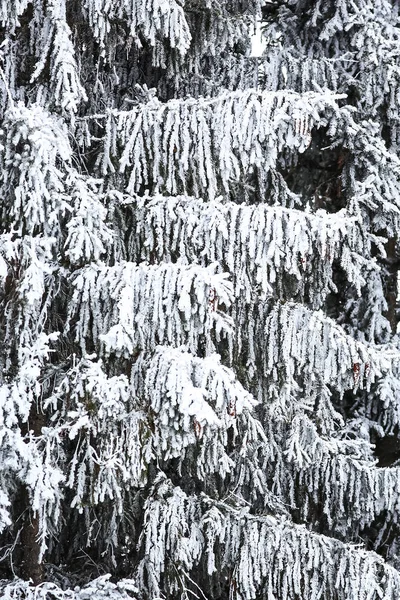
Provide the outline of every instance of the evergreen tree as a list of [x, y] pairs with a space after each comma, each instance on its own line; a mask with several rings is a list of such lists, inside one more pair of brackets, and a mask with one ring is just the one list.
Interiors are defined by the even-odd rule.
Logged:
[[[80, 600], [96, 598], [255, 600], [398, 600], [400, 595], [399, 524], [400, 373], [396, 309], [400, 201], [399, 114], [400, 47], [399, 10], [396, 0], [277, 0], [270, 2], [231, 0], [0, 0], [0, 333], [0, 598]], [[260, 60], [249, 57], [251, 30], [262, 17], [267, 50]]]

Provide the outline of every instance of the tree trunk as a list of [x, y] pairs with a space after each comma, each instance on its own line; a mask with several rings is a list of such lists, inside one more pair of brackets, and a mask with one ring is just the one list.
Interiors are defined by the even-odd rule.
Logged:
[[393, 333], [396, 333], [397, 327], [397, 305], [398, 285], [397, 283], [399, 266], [400, 265], [396, 250], [396, 238], [390, 238], [386, 245], [387, 259], [386, 263], [387, 271], [385, 295], [388, 307], [387, 310], [386, 315], [389, 321]]
[[44, 569], [43, 564], [40, 560], [40, 545], [38, 541], [39, 527], [39, 520], [37, 515], [34, 515], [30, 507], [30, 503], [28, 490], [24, 487], [21, 496], [22, 501], [26, 508], [24, 516], [24, 521], [20, 539], [21, 556], [20, 569], [20, 576], [26, 580], [32, 580], [35, 585], [42, 583], [44, 576]]
[[[26, 580], [31, 580], [36, 586], [44, 580], [44, 566], [40, 559], [39, 524], [39, 519], [37, 514], [32, 511], [30, 498], [28, 488], [23, 486], [20, 497], [20, 511], [22, 522], [22, 529], [20, 539], [20, 555], [19, 573], [22, 578]], [[45, 417], [38, 406], [32, 406], [29, 421], [26, 425], [27, 434], [31, 430], [35, 436], [39, 436], [45, 423]]]

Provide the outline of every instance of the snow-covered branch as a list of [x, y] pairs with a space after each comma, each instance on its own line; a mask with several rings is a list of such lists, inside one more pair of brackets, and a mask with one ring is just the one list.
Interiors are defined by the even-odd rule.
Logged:
[[127, 191], [132, 194], [148, 188], [152, 194], [160, 192], [168, 194], [187, 193], [197, 196], [204, 196], [212, 200], [223, 190], [228, 190], [231, 180], [238, 181], [258, 169], [264, 173], [275, 168], [278, 156], [284, 148], [304, 152], [311, 142], [311, 129], [327, 123], [327, 117], [337, 121], [338, 108], [336, 102], [341, 96], [328, 93], [299, 95], [293, 92], [259, 92], [251, 91], [226, 93], [215, 99], [183, 100], [172, 100], [165, 104], [155, 100], [126, 112], [110, 112], [105, 124], [106, 129], [102, 162], [103, 172], [114, 172], [116, 160], [119, 172], [127, 175]]
[[[272, 597], [300, 597], [314, 600], [324, 594], [348, 600], [358, 600], [369, 593], [374, 596], [395, 600], [400, 592], [400, 577], [397, 571], [384, 563], [376, 554], [322, 535], [311, 533], [304, 527], [270, 516], [256, 516], [249, 514], [247, 507], [235, 508], [227, 504], [184, 494], [182, 490], [160, 475], [153, 492], [146, 502], [145, 511], [145, 522], [141, 542], [145, 555], [139, 566], [137, 582], [145, 587], [150, 595], [157, 596], [160, 592], [161, 578], [171, 594], [178, 594], [183, 581], [188, 583], [192, 571], [202, 569], [205, 577], [212, 577], [217, 571], [226, 573], [230, 597], [252, 600], [262, 594]], [[200, 558], [205, 553], [208, 561], [199, 566]], [[224, 552], [217, 552], [223, 546]]]
[[390, 370], [391, 366], [399, 362], [399, 353], [396, 349], [365, 344], [356, 340], [345, 332], [342, 327], [319, 311], [310, 311], [303, 306], [292, 302], [283, 302], [275, 305], [270, 311], [261, 309], [255, 331], [250, 330], [250, 350], [256, 362], [262, 361], [265, 376], [273, 382], [282, 382], [283, 373], [286, 384], [300, 377], [307, 389], [309, 385], [328, 384], [341, 391], [348, 390], [369, 389], [372, 382]]
[[93, 31], [95, 37], [99, 43], [104, 55], [106, 54], [106, 45], [111, 28], [118, 21], [125, 24], [132, 39], [141, 46], [140, 36], [144, 37], [153, 47], [158, 37], [167, 39], [171, 48], [177, 48], [181, 54], [185, 54], [190, 46], [191, 35], [183, 7], [181, 2], [174, 0], [111, 0], [84, 0], [83, 4], [85, 14]]
[[159, 266], [137, 265], [133, 263], [123, 263], [113, 267], [91, 265], [76, 272], [72, 277], [73, 293], [69, 314], [70, 327], [74, 327], [76, 339], [84, 352], [88, 340], [96, 346], [101, 342], [106, 352], [124, 356], [134, 355], [140, 350], [150, 350], [159, 344], [170, 344], [176, 347], [184, 345], [196, 353], [201, 335], [205, 337], [205, 341], [210, 344], [210, 333], [214, 330], [217, 335], [229, 333], [232, 325], [229, 317], [218, 309], [218, 305], [228, 307], [232, 300], [232, 286], [226, 274], [217, 274], [215, 264], [206, 268], [194, 265], [164, 264]]
[[223, 203], [220, 198], [210, 202], [183, 197], [158, 197], [139, 199], [132, 204], [132, 216], [133, 230], [129, 236], [128, 255], [131, 260], [147, 260], [155, 258], [159, 261], [182, 259], [208, 264], [216, 261], [234, 276], [236, 293], [246, 302], [250, 302], [255, 287], [263, 295], [287, 293], [284, 282], [285, 275], [293, 275], [297, 282], [292, 293], [304, 293], [304, 286], [313, 281], [312, 301], [318, 305], [335, 286], [332, 280], [332, 266], [335, 260], [343, 268], [349, 280], [359, 292], [365, 281], [362, 274], [363, 267], [376, 268], [374, 261], [364, 258], [370, 254], [370, 238], [362, 234], [359, 222], [344, 211], [331, 215], [320, 209], [314, 214], [307, 212], [262, 204], [248, 206], [229, 202]]

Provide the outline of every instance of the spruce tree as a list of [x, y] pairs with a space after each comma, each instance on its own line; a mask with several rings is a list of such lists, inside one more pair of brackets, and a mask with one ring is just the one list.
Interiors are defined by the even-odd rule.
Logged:
[[[83, 600], [87, 599], [342, 600], [398, 600], [400, 595], [399, 546], [400, 373], [396, 307], [400, 220], [399, 95], [400, 62], [399, 9], [396, 0], [131, 0], [0, 0], [0, 478], [0, 594], [3, 599]], [[260, 59], [250, 57], [250, 34], [261, 19], [267, 48]]]

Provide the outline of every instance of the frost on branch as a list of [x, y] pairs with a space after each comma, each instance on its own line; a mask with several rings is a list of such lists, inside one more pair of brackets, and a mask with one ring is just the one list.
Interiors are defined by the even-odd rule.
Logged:
[[226, 503], [209, 500], [206, 496], [199, 497], [186, 495], [179, 487], [175, 487], [161, 474], [145, 504], [145, 516], [143, 532], [140, 541], [144, 554], [138, 569], [137, 582], [152, 597], [158, 597], [162, 589], [167, 589], [171, 596], [179, 597], [184, 588], [195, 590], [193, 579], [199, 581], [208, 580], [218, 573], [224, 573], [231, 598], [251, 600], [260, 597], [300, 597], [306, 600], [316, 600], [322, 597], [334, 597], [356, 600], [367, 596], [396, 600], [400, 591], [400, 577], [396, 570], [387, 565], [375, 554], [321, 535], [312, 534], [304, 527], [269, 516], [252, 516], [246, 508], [230, 506]]
[[345, 137], [345, 144], [354, 155], [354, 160], [348, 170], [348, 178], [354, 192], [349, 201], [349, 213], [356, 215], [362, 215], [364, 223], [370, 223], [371, 230], [379, 235], [385, 232], [391, 237], [396, 235], [400, 225], [400, 195], [399, 191], [400, 171], [400, 160], [396, 153], [387, 149], [385, 142], [380, 137], [379, 125], [370, 120], [351, 128]]
[[371, 418], [379, 424], [387, 435], [394, 435], [400, 425], [400, 407], [398, 401], [400, 394], [399, 372], [400, 368], [399, 362], [391, 368], [391, 370], [386, 373], [384, 377], [380, 378], [369, 394], [366, 403], [365, 412], [367, 417]]
[[32, 508], [38, 516], [41, 555], [45, 550], [49, 534], [54, 532], [59, 516], [61, 498], [60, 485], [63, 480], [63, 476], [56, 463], [59, 452], [59, 441], [51, 429], [43, 430], [42, 435], [34, 435], [33, 431], [29, 431], [24, 436], [20, 427], [21, 422], [27, 422], [32, 409], [41, 401], [43, 389], [41, 381], [41, 375], [51, 352], [50, 343], [58, 337], [55, 333], [49, 336], [42, 333], [33, 343], [29, 344], [22, 339], [19, 349], [18, 373], [11, 383], [3, 383], [0, 387], [1, 406], [0, 411], [0, 424], [2, 428], [0, 455], [0, 484], [6, 484], [0, 492], [0, 499], [7, 497], [12, 478], [24, 484], [28, 491]]
[[[296, 513], [302, 521], [318, 526], [324, 523], [327, 531], [339, 538], [356, 540], [358, 535], [373, 522], [384, 515], [384, 520], [392, 525], [398, 521], [400, 483], [399, 485], [399, 468], [377, 468], [369, 441], [358, 439], [346, 439], [345, 433], [342, 440], [340, 431], [331, 431], [328, 435], [318, 433], [318, 420], [311, 410], [304, 407], [299, 407], [290, 421], [277, 420], [273, 404], [267, 411], [265, 420], [268, 420], [267, 434], [270, 450], [270, 464], [274, 465], [267, 478], [272, 493], [279, 497], [282, 502], [296, 508]], [[286, 439], [284, 445], [280, 444], [282, 439]]]
[[120, 172], [127, 175], [127, 190], [131, 195], [148, 188], [152, 194], [161, 193], [174, 195], [180, 193], [206, 197], [212, 200], [222, 191], [228, 191], [231, 182], [237, 182], [251, 174], [257, 169], [260, 177], [265, 178], [268, 171], [275, 168], [279, 153], [285, 148], [303, 153], [311, 141], [311, 130], [325, 123], [327, 115], [335, 121], [337, 96], [330, 94], [307, 94], [299, 95], [293, 92], [259, 92], [251, 91], [226, 93], [215, 99], [185, 100], [173, 100], [165, 104], [154, 100], [146, 105], [136, 107], [126, 112], [110, 112], [107, 119], [102, 162], [103, 173], [115, 172], [114, 161], [118, 159]]
[[98, 260], [112, 240], [111, 233], [105, 224], [106, 212], [101, 202], [100, 181], [80, 174], [71, 166], [72, 152], [67, 131], [61, 119], [50, 114], [38, 105], [34, 105], [29, 108], [19, 104], [8, 111], [4, 121], [0, 137], [0, 167], [4, 173], [0, 186], [2, 200], [0, 207], [2, 222], [2, 230], [12, 228], [14, 233], [22, 236], [44, 234], [47, 238], [46, 243], [60, 241], [62, 226], [67, 218], [71, 217], [67, 227], [68, 235], [65, 244], [65, 252], [70, 262]]
[[294, 89], [302, 93], [313, 91], [318, 91], [325, 89], [340, 93], [344, 91], [339, 85], [340, 80], [338, 76], [338, 60], [324, 57], [317, 59], [313, 57], [299, 55], [293, 51], [279, 45], [278, 49], [274, 46], [266, 52], [266, 56], [262, 59], [260, 67], [260, 76], [265, 88], [273, 92], [286, 89]]
[[20, 469], [18, 473], [18, 478], [24, 485], [28, 491], [31, 510], [38, 519], [38, 542], [40, 546], [39, 560], [43, 559], [51, 535], [55, 535], [58, 530], [60, 522], [61, 504], [63, 497], [62, 485], [65, 478], [57, 459], [62, 453], [60, 441], [56, 433], [49, 428], [44, 428], [40, 436], [35, 436], [32, 431], [23, 441], [16, 434], [15, 441], [20, 458]]
[[45, 6], [45, 10], [41, 17], [39, 25], [41, 29], [40, 40], [36, 49], [38, 60], [31, 78], [31, 84], [39, 79], [45, 69], [49, 67], [50, 75], [48, 82], [51, 102], [64, 113], [75, 114], [80, 103], [87, 100], [86, 92], [80, 81], [75, 55], [75, 51], [71, 38], [72, 34], [66, 18], [66, 0], [49, 0]]
[[150, 449], [146, 450], [146, 440], [151, 434], [143, 406], [138, 406], [135, 400], [135, 390], [131, 389], [128, 379], [125, 375], [107, 377], [100, 362], [85, 358], [72, 367], [46, 403], [57, 408], [55, 426], [59, 436], [75, 441], [75, 450], [71, 461], [65, 468], [67, 472], [66, 484], [73, 492], [72, 506], [81, 511], [88, 505], [96, 505], [110, 498], [113, 502], [114, 510], [118, 515], [122, 515], [124, 495], [130, 488], [144, 486], [146, 468], [152, 457]]
[[[64, 467], [67, 472], [66, 486], [74, 492], [71, 506], [82, 512], [89, 506], [95, 506], [112, 499], [114, 517], [110, 521], [111, 539], [117, 539], [116, 524], [124, 520], [124, 510], [127, 493], [132, 489], [147, 488], [150, 471], [149, 465], [167, 466], [170, 460], [179, 458], [179, 469], [186, 479], [202, 481], [204, 486], [212, 486], [217, 475], [222, 482], [229, 475], [235, 482], [235, 490], [252, 497], [260, 497], [267, 504], [270, 497], [260, 463], [262, 456], [265, 462], [268, 452], [267, 441], [260, 424], [252, 413], [256, 403], [240, 384], [231, 370], [221, 365], [219, 357], [214, 355], [201, 359], [184, 351], [167, 347], [158, 347], [154, 353], [143, 353], [133, 366], [131, 380], [124, 375], [107, 377], [101, 362], [86, 358], [76, 363], [45, 403], [57, 409], [53, 419], [56, 439], [68, 438], [76, 441], [73, 459]], [[192, 452], [198, 454], [198, 462], [192, 463]], [[236, 477], [235, 468], [239, 467], [240, 476]]]
[[[181, 467], [187, 475], [192, 469], [187, 451], [188, 446], [197, 446], [199, 455], [194, 468], [193, 476], [205, 481], [211, 475], [218, 473], [223, 478], [233, 470], [234, 464], [227, 453], [228, 441], [228, 429], [233, 428], [237, 436], [243, 438], [242, 431], [247, 430], [248, 444], [266, 442], [260, 425], [253, 427], [251, 413], [256, 401], [244, 389], [237, 380], [232, 370], [221, 365], [219, 356], [212, 355], [202, 359], [180, 350], [166, 347], [159, 347], [150, 361], [142, 359], [136, 363], [132, 374], [136, 383], [134, 387], [138, 395], [149, 408], [154, 417], [153, 428], [153, 453], [162, 462], [171, 458], [180, 458]], [[257, 470], [256, 462], [253, 462], [253, 470]], [[249, 454], [243, 446], [243, 454]]]
[[85, 14], [104, 55], [106, 54], [106, 47], [110, 33], [118, 20], [126, 26], [132, 39], [141, 47], [140, 36], [143, 36], [154, 47], [158, 38], [167, 39], [171, 48], [175, 48], [182, 54], [186, 53], [190, 45], [191, 35], [182, 3], [175, 0], [113, 0], [109, 1], [101, 0], [83, 0]]
[[[62, 165], [69, 162], [72, 154], [67, 131], [62, 122], [45, 111], [37, 105], [29, 108], [19, 104], [8, 112], [4, 120], [0, 140], [0, 165], [3, 175], [0, 185], [2, 199], [1, 206], [2, 227], [11, 223], [15, 232], [20, 235], [42, 232], [51, 237], [57, 234], [59, 220], [68, 208], [68, 201], [64, 189]], [[9, 200], [5, 206], [3, 198]]]
[[[84, 353], [89, 340], [97, 347], [100, 339], [106, 353], [128, 356], [143, 350], [150, 350], [159, 344], [169, 344], [175, 346], [187, 345], [188, 349], [196, 353], [200, 339], [210, 342], [210, 333], [213, 329], [217, 337], [230, 331], [231, 323], [228, 317], [218, 309], [218, 304], [227, 307], [232, 303], [232, 285], [227, 279], [227, 274], [216, 274], [216, 264], [206, 268], [194, 265], [188, 266], [178, 264], [157, 266], [137, 265], [133, 263], [122, 263], [113, 267], [90, 265], [76, 272], [72, 278], [73, 294], [70, 305], [69, 316], [70, 328], [74, 320], [75, 335]], [[210, 293], [216, 300], [210, 301]]]
[[5, 580], [0, 580], [0, 591], [2, 600], [93, 600], [134, 600], [139, 597], [139, 592], [133, 580], [127, 579], [122, 579], [116, 583], [109, 581], [112, 575], [108, 574], [97, 578], [82, 587], [75, 586], [65, 590], [65, 585], [61, 587], [55, 583], [45, 582], [37, 586], [32, 585], [30, 582], [16, 579], [12, 582]]
[[[385, 269], [376, 269], [365, 274], [366, 282], [362, 289], [361, 295], [357, 296], [353, 293], [349, 293], [344, 306], [349, 323], [346, 330], [356, 336], [359, 341], [363, 341], [368, 343], [383, 344], [389, 342], [391, 335], [391, 330], [390, 323], [387, 318], [388, 305], [385, 297], [384, 282]], [[375, 236], [371, 236], [373, 241]]]
[[346, 390], [370, 389], [372, 383], [391, 369], [392, 365], [398, 362], [399, 354], [396, 350], [367, 344], [357, 341], [333, 320], [327, 317], [320, 311], [311, 311], [299, 304], [287, 301], [268, 308], [268, 303], [260, 304], [257, 310], [242, 309], [238, 316], [239, 322], [238, 341], [241, 347], [244, 339], [248, 339], [247, 361], [250, 375], [257, 372], [258, 381], [256, 397], [269, 398], [298, 392], [297, 385], [301, 386], [306, 396], [321, 384], [327, 384], [342, 393]]
[[68, 233], [64, 245], [64, 254], [70, 264], [74, 266], [81, 266], [86, 263], [97, 262], [109, 251], [113, 243], [113, 233], [106, 224], [107, 210], [101, 201], [104, 197], [99, 190], [101, 181], [83, 177], [72, 171], [66, 181], [66, 187], [70, 189], [71, 216], [66, 227]]
[[52, 116], [37, 105], [27, 108], [20, 104], [9, 110], [4, 122], [0, 142], [0, 168], [5, 171], [0, 183], [1, 200], [0, 205], [1, 228], [0, 241], [0, 267], [3, 284], [7, 280], [8, 300], [11, 294], [20, 301], [5, 304], [5, 339], [12, 349], [18, 342], [16, 332], [20, 331], [26, 340], [31, 330], [33, 338], [37, 335], [47, 318], [47, 312], [54, 296], [58, 291], [56, 279], [52, 276], [60, 269], [57, 260], [63, 241], [64, 227], [68, 233], [64, 246], [65, 258], [74, 265], [99, 259], [112, 243], [111, 233], [105, 224], [106, 212], [99, 198], [99, 182], [78, 174], [71, 164], [72, 151], [66, 130], [60, 119]]
[[19, 24], [19, 18], [24, 12], [29, 4], [29, 0], [14, 0], [11, 2], [8, 0], [1, 0], [0, 5], [0, 23], [2, 27], [9, 29], [10, 33], [14, 33], [15, 29]]
[[[139, 199], [132, 206], [132, 230], [128, 243], [128, 255], [131, 259], [167, 261], [182, 259], [208, 264], [216, 261], [233, 275], [236, 293], [240, 294], [241, 302], [250, 302], [255, 288], [262, 296], [273, 294], [284, 296], [307, 293], [308, 300], [320, 307], [328, 292], [337, 288], [332, 280], [332, 270], [334, 261], [342, 266], [350, 282], [354, 284], [358, 293], [365, 282], [362, 275], [363, 267], [368, 264], [370, 268], [376, 268], [373, 261], [367, 261], [364, 257], [370, 255], [370, 240], [368, 236], [364, 236], [356, 219], [349, 217], [345, 210], [331, 216], [321, 209], [314, 214], [302, 211], [263, 204], [247, 206], [228, 202], [223, 204], [220, 198], [210, 202], [182, 197], [159, 197]], [[290, 281], [287, 276], [294, 276]]]
[[[353, 94], [356, 86], [358, 110], [374, 118], [385, 119], [389, 126], [391, 142], [394, 147], [398, 144], [399, 122], [397, 97], [399, 88], [399, 34], [397, 18], [392, 2], [385, 0], [378, 0], [372, 3], [368, 0], [357, 0], [353, 2], [327, 0], [322, 8], [319, 2], [309, 2], [307, 12], [299, 5], [295, 12], [282, 5], [265, 34], [272, 37], [278, 29], [280, 34], [278, 48], [274, 44], [267, 50], [263, 70], [268, 89], [294, 89], [304, 91], [325, 88], [333, 91]], [[320, 34], [315, 36], [315, 26]], [[332, 45], [336, 49], [332, 57]]]
[[[56, 531], [59, 517], [63, 476], [57, 462], [60, 446], [56, 436], [35, 424], [35, 415], [42, 402], [44, 393], [43, 374], [50, 361], [51, 345], [59, 337], [47, 326], [48, 310], [58, 290], [55, 278], [55, 249], [61, 222], [68, 208], [62, 167], [67, 167], [72, 153], [65, 128], [61, 123], [37, 106], [27, 108], [20, 104], [10, 108], [4, 121], [0, 154], [0, 163], [4, 173], [1, 183], [2, 200], [1, 204], [2, 228], [0, 247], [4, 269], [1, 296], [3, 319], [1, 326], [5, 347], [2, 356], [2, 420], [5, 427], [5, 434], [2, 440], [2, 479], [7, 482], [3, 493], [7, 495], [11, 480], [26, 490], [31, 514], [37, 521], [39, 556], [42, 557], [49, 539]], [[34, 428], [30, 432], [26, 422]]]
[[[47, 304], [54, 290], [53, 285], [47, 285], [49, 277], [54, 271], [54, 265], [52, 261], [54, 239], [27, 235], [22, 238], [15, 238], [14, 234], [5, 233], [0, 236], [0, 261], [3, 265], [4, 270], [0, 290], [3, 300], [6, 284], [12, 281], [11, 290], [17, 302], [13, 305], [6, 304], [4, 308], [4, 339], [11, 348], [17, 343], [16, 332], [21, 335], [21, 342], [26, 343], [36, 340], [38, 333], [46, 318], [47, 310]], [[10, 366], [7, 362], [7, 351], [2, 358], [7, 370]]]
[[[256, 61], [252, 61], [248, 56], [249, 38], [254, 28], [256, 16], [260, 16], [260, 0], [249, 0], [237, 7], [233, 2], [218, 2], [214, 1], [203, 2], [193, 10], [188, 9], [186, 16], [192, 38], [190, 47], [185, 55], [171, 51], [164, 43], [155, 43], [152, 58], [153, 65], [166, 70], [167, 85], [178, 91], [180, 97], [216, 96], [222, 90], [236, 90], [256, 87], [258, 80], [258, 66]], [[191, 7], [192, 2], [187, 2], [186, 7]]]
[[41, 399], [42, 389], [40, 380], [43, 369], [48, 362], [52, 351], [51, 344], [55, 342], [58, 337], [58, 333], [49, 334], [39, 333], [35, 340], [30, 339], [29, 334], [25, 339], [21, 336], [18, 359], [18, 370], [16, 376], [9, 382], [4, 382], [1, 387], [3, 398], [3, 404], [0, 408], [0, 414], [1, 422], [11, 429], [18, 424], [20, 418], [23, 423], [28, 420], [30, 410], [32, 405]]

